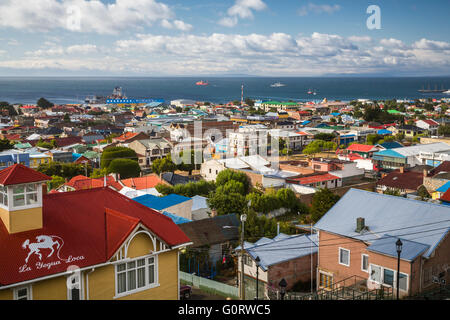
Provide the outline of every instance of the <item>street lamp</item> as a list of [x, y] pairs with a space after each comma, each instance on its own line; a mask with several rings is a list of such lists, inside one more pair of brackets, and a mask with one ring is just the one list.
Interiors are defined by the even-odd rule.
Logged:
[[284, 300], [284, 298], [286, 291], [287, 283], [285, 279], [283, 278], [279, 283], [279, 285], [281, 289], [280, 291], [281, 295], [281, 300]]
[[260, 260], [260, 259], [258, 255], [255, 259], [256, 265], [256, 299], [254, 300], [258, 300], [258, 279]]
[[398, 255], [398, 259], [397, 276], [397, 300], [399, 300], [399, 287], [400, 269], [400, 257], [402, 249], [402, 243], [400, 239], [398, 239], [396, 243], [396, 247]]
[[242, 214], [240, 217], [241, 223], [242, 223], [241, 238], [241, 300], [245, 300], [245, 295], [244, 276], [244, 225], [247, 217], [246, 214]]

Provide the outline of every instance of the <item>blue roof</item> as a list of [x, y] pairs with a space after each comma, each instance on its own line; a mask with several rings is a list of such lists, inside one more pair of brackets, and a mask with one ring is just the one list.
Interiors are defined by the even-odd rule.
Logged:
[[181, 224], [191, 222], [193, 221], [183, 217], [181, 217], [171, 213], [164, 211], [162, 213], [172, 219], [173, 222], [178, 225]]
[[450, 189], [450, 181], [449, 181], [442, 186], [437, 189], [436, 190], [436, 191], [444, 193], [449, 189]]
[[391, 131], [384, 129], [380, 129], [382, 130], [378, 130], [377, 133], [377, 134], [382, 135], [391, 135], [392, 133]]
[[385, 142], [381, 144], [380, 145], [385, 148], [388, 149], [393, 149], [403, 147], [403, 145], [401, 143], [393, 141], [394, 142]]
[[[270, 239], [263, 237], [254, 244], [246, 242], [244, 244], [244, 248], [253, 259], [260, 258], [260, 266], [265, 272], [269, 266], [277, 264], [294, 259], [309, 255], [318, 251], [318, 238], [317, 234], [312, 235], [292, 235], [280, 234], [272, 239]], [[234, 250], [240, 250], [239, 246]]]
[[175, 194], [170, 194], [166, 196], [162, 197], [158, 197], [153, 195], [148, 194], [137, 197], [132, 199], [150, 208], [157, 210], [162, 210], [169, 207], [173, 206], [192, 199], [190, 198]]
[[311, 121], [307, 120], [306, 120], [302, 122], [301, 125], [305, 125], [311, 123]]
[[[375, 241], [387, 233], [391, 236], [413, 241], [428, 246], [423, 256], [429, 257], [436, 247], [450, 230], [450, 212], [448, 206], [382, 194], [356, 189], [351, 189], [315, 224], [315, 228], [348, 237], [364, 241], [375, 245]], [[364, 218], [369, 231], [356, 232], [356, 220], [359, 216]]]
[[[394, 257], [398, 257], [398, 254], [396, 250], [396, 243], [399, 237], [394, 237], [386, 234], [379, 239], [373, 241], [371, 245], [367, 247], [368, 251], [376, 252]], [[408, 240], [400, 237], [402, 244], [402, 249], [400, 257], [402, 260], [412, 261], [430, 247], [429, 245], [413, 241]]]
[[387, 149], [389, 150], [384, 150], [377, 152], [373, 154], [374, 158], [376, 156], [387, 157], [402, 158], [406, 158], [406, 156], [404, 156], [394, 151], [395, 150]]
[[334, 116], [338, 116], [341, 114], [337, 112], [333, 112], [333, 113], [330, 114]]

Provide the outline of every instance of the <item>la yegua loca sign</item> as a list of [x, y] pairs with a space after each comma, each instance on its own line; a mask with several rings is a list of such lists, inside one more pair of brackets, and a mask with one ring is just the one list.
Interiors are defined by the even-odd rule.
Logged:
[[[22, 247], [24, 250], [28, 250], [28, 254], [25, 259], [25, 264], [19, 267], [19, 273], [28, 272], [34, 270], [47, 269], [49, 270], [54, 267], [63, 264], [67, 264], [78, 261], [84, 260], [85, 256], [75, 256], [69, 255], [68, 258], [61, 258], [60, 253], [61, 249], [65, 243], [61, 237], [53, 235], [40, 235], [35, 237], [36, 242], [32, 242], [28, 239], [23, 242]], [[39, 259], [33, 266], [27, 264], [32, 257]]]

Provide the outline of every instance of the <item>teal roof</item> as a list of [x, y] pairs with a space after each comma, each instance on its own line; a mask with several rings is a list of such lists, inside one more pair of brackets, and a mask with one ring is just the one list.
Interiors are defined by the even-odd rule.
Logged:
[[406, 158], [406, 156], [404, 156], [398, 153], [391, 149], [387, 149], [389, 150], [385, 150], [378, 152], [374, 153], [373, 156], [388, 157]]

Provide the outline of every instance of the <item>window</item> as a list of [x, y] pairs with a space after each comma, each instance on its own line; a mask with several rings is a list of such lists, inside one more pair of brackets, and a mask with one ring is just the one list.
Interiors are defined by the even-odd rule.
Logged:
[[368, 257], [369, 259], [368, 255], [364, 254], [362, 254], [361, 259], [362, 259], [362, 263], [361, 267], [362, 271], [368, 272], [369, 270]]
[[329, 275], [322, 273], [320, 273], [320, 279], [319, 286], [323, 288], [330, 288], [332, 287], [333, 277]]
[[394, 282], [394, 271], [389, 269], [384, 269], [383, 276], [383, 283], [390, 286], [393, 286]]
[[7, 188], [5, 187], [1, 187], [0, 185], [0, 204], [5, 205], [3, 206], [8, 206], [8, 199]]
[[340, 248], [339, 249], [339, 264], [345, 265], [346, 266], [350, 266], [350, 251], [346, 249]]
[[68, 287], [68, 300], [81, 300], [81, 278], [79, 273], [76, 273], [68, 277], [67, 283]]
[[381, 281], [381, 267], [371, 264], [370, 267], [370, 280], [380, 283]]
[[244, 264], [250, 267], [254, 266], [253, 265], [253, 262], [251, 258], [249, 257], [251, 256], [245, 255], [243, 256]]
[[37, 186], [36, 184], [26, 184], [28, 185], [14, 186], [13, 189], [13, 206], [16, 207], [28, 205], [32, 205], [38, 203]]
[[400, 290], [407, 291], [407, 283], [408, 275], [406, 274], [400, 273], [399, 284], [399, 286]]
[[148, 288], [154, 286], [156, 283], [156, 257], [149, 257], [147, 258], [142, 258], [119, 264], [116, 267], [116, 289], [118, 294], [131, 293], [137, 290]]
[[31, 286], [24, 286], [26, 287], [21, 287], [14, 289], [14, 300], [32, 300], [31, 291]]

